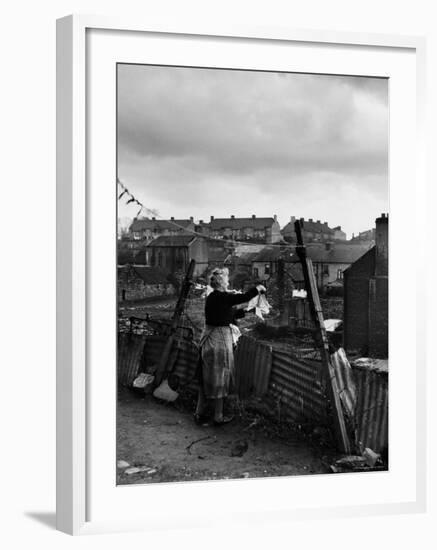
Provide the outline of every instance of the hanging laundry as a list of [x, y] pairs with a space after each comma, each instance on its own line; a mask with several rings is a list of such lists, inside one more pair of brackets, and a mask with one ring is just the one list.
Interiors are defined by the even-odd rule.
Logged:
[[260, 294], [251, 300], [250, 300], [246, 309], [248, 311], [255, 308], [255, 313], [260, 319], [264, 320], [264, 315], [268, 315], [271, 307], [267, 300], [265, 294]]

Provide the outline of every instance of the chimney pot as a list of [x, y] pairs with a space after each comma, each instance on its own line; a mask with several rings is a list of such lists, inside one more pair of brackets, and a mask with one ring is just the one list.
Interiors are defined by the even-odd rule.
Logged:
[[192, 223], [194, 220], [194, 219], [191, 215], [190, 220]]
[[313, 222], [313, 219], [311, 218], [310, 217], [308, 221], [310, 222]]
[[274, 218], [275, 223], [277, 220], [277, 216], [275, 213], [274, 216], [273, 215]]
[[152, 221], [156, 221], [156, 218], [154, 217], [152, 217]]
[[235, 216], [233, 215], [231, 215], [231, 219], [235, 219]]
[[171, 220], [174, 221], [174, 217], [172, 215]]
[[300, 218], [300, 222], [304, 223], [302, 222], [304, 222], [304, 218]]
[[291, 216], [290, 218], [290, 222], [292, 222], [292, 223], [296, 221], [296, 220], [295, 216]]
[[252, 219], [255, 219], [256, 217], [257, 216], [253, 214], [252, 217]]
[[199, 224], [203, 224], [204, 222], [205, 221], [201, 220], [200, 219]]
[[213, 221], [214, 220], [214, 216], [210, 216], [210, 220]]
[[317, 223], [320, 224], [321, 223], [320, 220], [317, 220]]

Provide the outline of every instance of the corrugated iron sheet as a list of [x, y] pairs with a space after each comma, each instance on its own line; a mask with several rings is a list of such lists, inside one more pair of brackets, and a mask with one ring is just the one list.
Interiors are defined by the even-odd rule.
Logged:
[[143, 352], [146, 339], [146, 335], [142, 334], [135, 334], [131, 332], [126, 332], [122, 333], [118, 333], [117, 360], [117, 369], [118, 383], [126, 386], [130, 386], [137, 375], [141, 370], [143, 358]]
[[357, 391], [352, 369], [345, 352], [343, 348], [339, 348], [335, 353], [331, 354], [331, 361], [334, 368], [339, 392], [339, 396], [342, 403], [343, 409], [350, 419], [354, 419], [357, 399]]
[[[117, 363], [118, 383], [127, 386], [131, 386], [133, 381], [140, 372], [145, 372], [150, 371], [153, 366], [158, 364], [167, 337], [162, 335], [150, 335], [143, 333], [140, 334], [130, 331], [128, 332], [119, 332], [118, 337], [118, 358]], [[193, 389], [198, 386], [194, 380], [198, 361], [198, 350], [196, 345], [191, 339], [176, 338], [172, 351], [172, 357], [175, 361], [174, 365], [173, 374], [177, 375], [181, 386], [187, 386]]]
[[[172, 355], [175, 361], [174, 368], [172, 373], [178, 376], [181, 386], [196, 387], [194, 379], [198, 361], [198, 349], [193, 341], [177, 338], [172, 350]], [[144, 370], [146, 371], [151, 367], [158, 364], [160, 359], [163, 348], [167, 337], [159, 335], [148, 336], [146, 340], [144, 354]]]
[[367, 446], [379, 453], [386, 453], [388, 448], [388, 374], [387, 370], [378, 368], [378, 366], [371, 363], [363, 364], [358, 364], [352, 363], [352, 369], [357, 388], [357, 399], [355, 419], [357, 445], [361, 453]]
[[269, 381], [272, 363], [272, 347], [264, 343], [258, 341], [248, 336], [244, 335], [240, 337], [235, 354], [235, 382], [236, 390], [240, 398], [246, 398], [250, 396], [263, 396], [268, 390]]
[[320, 378], [321, 362], [301, 358], [296, 355], [291, 347], [288, 348], [273, 348], [272, 361], [272, 367], [269, 386], [269, 393], [275, 400], [280, 402], [281, 416], [291, 422], [327, 424], [327, 406]]

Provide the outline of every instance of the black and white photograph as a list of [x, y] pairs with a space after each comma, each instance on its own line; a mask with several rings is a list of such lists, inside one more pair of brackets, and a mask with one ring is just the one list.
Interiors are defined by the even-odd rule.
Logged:
[[117, 68], [117, 266], [117, 465], [117, 485], [370, 472], [389, 469], [388, 405], [389, 125], [389, 80], [377, 77], [118, 63]]

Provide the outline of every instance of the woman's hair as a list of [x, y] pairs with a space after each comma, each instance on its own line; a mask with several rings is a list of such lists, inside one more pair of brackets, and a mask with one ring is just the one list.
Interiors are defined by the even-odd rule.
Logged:
[[210, 286], [215, 290], [226, 290], [225, 280], [229, 277], [229, 270], [226, 268], [220, 269], [222, 268], [215, 268], [211, 274], [210, 281]]

